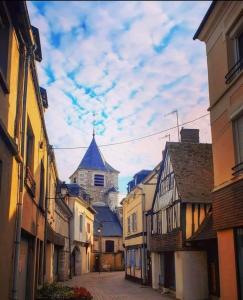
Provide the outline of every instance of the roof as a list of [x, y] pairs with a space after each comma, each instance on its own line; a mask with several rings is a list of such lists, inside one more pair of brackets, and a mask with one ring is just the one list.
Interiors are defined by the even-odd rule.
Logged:
[[99, 206], [93, 206], [94, 210], [95, 208], [96, 213], [94, 221], [94, 235], [99, 235], [99, 234], [97, 230], [102, 224], [102, 236], [108, 237], [110, 236], [115, 237], [113, 236], [121, 237], [122, 235], [122, 228], [120, 224], [119, 220], [115, 212], [114, 212], [107, 206]]
[[68, 190], [68, 192], [69, 196], [80, 197], [84, 200], [88, 200], [90, 199], [90, 195], [86, 193], [86, 191], [76, 183], [71, 183], [69, 184], [65, 184]]
[[197, 231], [193, 234], [189, 240], [192, 241], [196, 241], [212, 239], [216, 239], [217, 237], [216, 231], [214, 230], [213, 229], [213, 221], [212, 212], [210, 212], [205, 218], [203, 222], [199, 227]]
[[213, 171], [212, 148], [212, 144], [195, 143], [173, 142], [167, 142], [166, 147], [170, 156], [171, 161], [173, 169], [178, 192], [182, 202], [201, 203], [212, 203], [212, 197], [211, 192], [213, 188]]
[[82, 160], [79, 165], [78, 169], [98, 170], [106, 172], [114, 172], [119, 173], [119, 171], [115, 170], [111, 165], [106, 162], [97, 145], [94, 136]]
[[208, 9], [199, 26], [196, 32], [193, 37], [193, 40], [197, 39], [203, 28], [212, 12], [217, 2], [218, 1], [212, 1], [212, 2]]

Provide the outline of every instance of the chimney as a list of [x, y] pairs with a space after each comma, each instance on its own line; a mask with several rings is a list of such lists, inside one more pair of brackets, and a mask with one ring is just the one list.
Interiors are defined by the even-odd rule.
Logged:
[[181, 142], [194, 143], [199, 143], [199, 129], [186, 129], [182, 127], [181, 131], [180, 132], [181, 138]]

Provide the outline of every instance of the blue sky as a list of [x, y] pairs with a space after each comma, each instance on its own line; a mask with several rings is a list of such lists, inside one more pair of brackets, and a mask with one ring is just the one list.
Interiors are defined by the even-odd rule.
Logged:
[[[89, 146], [92, 136], [93, 113], [96, 113], [95, 121], [96, 139], [98, 144], [106, 144], [138, 137], [171, 127], [175, 125], [175, 115], [164, 116], [171, 111], [178, 108], [180, 122], [188, 121], [206, 113], [208, 102], [207, 72], [205, 47], [203, 43], [191, 40], [211, 2], [204, 1], [136, 2], [102, 1], [90, 2], [80, 1], [70, 2], [33, 1], [28, 3], [30, 18], [33, 25], [39, 28], [43, 55], [43, 60], [38, 66], [40, 84], [48, 90], [49, 107], [45, 116], [51, 143], [57, 147]], [[112, 166], [120, 171], [120, 191], [125, 194], [127, 181], [140, 169], [153, 169], [161, 158], [161, 153], [166, 141], [163, 134], [146, 139], [122, 145], [101, 148], [103, 155]], [[84, 149], [76, 150], [55, 150], [59, 173], [61, 180], [67, 180], [76, 168], [84, 153]], [[199, 128], [202, 142], [211, 142], [209, 117], [187, 126]], [[177, 130], [171, 130], [171, 140], [177, 140]]]

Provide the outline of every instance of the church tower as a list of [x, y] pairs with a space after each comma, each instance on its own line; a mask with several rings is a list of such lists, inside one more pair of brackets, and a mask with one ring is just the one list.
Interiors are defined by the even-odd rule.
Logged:
[[118, 205], [118, 176], [119, 172], [106, 162], [96, 143], [95, 134], [93, 134], [93, 138], [86, 152], [77, 169], [70, 177], [71, 183], [75, 183], [79, 185], [90, 195], [91, 199], [91, 204], [104, 204], [109, 206], [113, 211]]

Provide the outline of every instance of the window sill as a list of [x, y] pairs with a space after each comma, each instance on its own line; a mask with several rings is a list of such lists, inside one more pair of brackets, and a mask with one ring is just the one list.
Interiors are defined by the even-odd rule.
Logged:
[[5, 94], [9, 94], [10, 90], [9, 89], [9, 85], [8, 87], [7, 81], [0, 68], [0, 85], [2, 88], [2, 89]]

